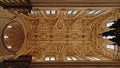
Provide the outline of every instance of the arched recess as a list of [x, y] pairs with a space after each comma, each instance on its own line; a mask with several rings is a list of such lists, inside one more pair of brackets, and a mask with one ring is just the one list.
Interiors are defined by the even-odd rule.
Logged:
[[12, 20], [10, 23], [6, 24], [2, 31], [1, 39], [2, 41], [3, 46], [9, 51], [14, 53], [18, 51], [21, 47], [24, 41], [25, 36], [24, 35], [24, 31], [21, 24], [17, 21], [16, 20]]
[[113, 60], [114, 60], [118, 59], [116, 57], [116, 52], [117, 54], [116, 50], [117, 46], [116, 45], [114, 50], [107, 49], [106, 46], [107, 45], [113, 44], [114, 43], [108, 40], [109, 39], [104, 39], [101, 34], [104, 32], [108, 31], [111, 29], [107, 27], [106, 24], [116, 20], [116, 15], [119, 13], [115, 13], [116, 11], [117, 10], [113, 10], [113, 12], [106, 14], [107, 15], [103, 17], [105, 18], [101, 21], [103, 23], [98, 24], [98, 28], [97, 33], [100, 35], [97, 41], [100, 41], [98, 43], [98, 47], [99, 45], [102, 49], [101, 48], [101, 53], [100, 54]]
[[20, 22], [18, 23], [22, 26], [24, 35], [24, 40], [19, 50], [14, 53], [16, 56], [14, 57], [19, 57], [17, 56], [22, 55], [23, 52], [25, 54], [24, 50], [26, 50], [23, 48], [27, 47], [24, 45], [27, 45], [27, 25], [23, 18], [22, 17], [23, 14], [12, 11], [9, 12], [13, 13], [16, 17], [14, 20], [18, 22]]
[[[24, 33], [24, 41], [23, 41], [23, 44], [20, 45], [23, 46], [25, 45], [25, 40], [26, 40], [26, 29], [24, 23], [21, 18], [19, 17], [19, 14], [16, 12], [14, 13], [8, 10], [6, 10], [1, 7], [0, 7], [0, 14], [1, 16], [0, 16], [0, 47], [1, 49], [0, 49], [0, 56], [10, 55], [10, 54], [15, 54], [18, 50], [15, 51], [15, 52], [13, 52], [8, 49], [6, 49], [6, 47], [4, 46], [4, 44], [3, 44], [3, 39], [4, 37], [3, 37], [4, 31], [7, 26], [8, 28], [14, 28], [14, 27], [12, 27], [10, 26], [8, 27], [9, 24], [11, 24], [14, 21], [18, 22], [19, 24], [21, 24], [21, 27], [23, 28], [23, 33]], [[13, 42], [13, 43], [17, 41], [10, 41]], [[13, 33], [13, 37], [14, 35], [17, 35]], [[15, 28], [15, 29], [17, 29]], [[20, 48], [21, 49], [21, 47]]]
[[106, 14], [96, 17], [94, 21], [92, 21], [90, 25], [92, 30], [91, 31], [93, 35], [91, 36], [93, 36], [92, 40], [92, 44], [96, 46], [92, 46], [94, 47], [94, 53], [96, 56], [100, 56], [102, 58], [103, 57], [107, 57], [111, 59], [116, 59], [116, 54], [115, 56], [116, 52], [112, 53], [106, 50], [106, 48], [102, 45], [106, 42], [104, 41], [109, 42], [111, 41], [107, 40], [106, 40], [102, 38], [101, 33], [106, 30], [108, 30], [106, 26], [106, 23], [110, 21], [112, 18], [112, 20], [116, 19], [116, 15], [119, 14], [115, 12], [118, 10], [115, 9], [110, 12]]

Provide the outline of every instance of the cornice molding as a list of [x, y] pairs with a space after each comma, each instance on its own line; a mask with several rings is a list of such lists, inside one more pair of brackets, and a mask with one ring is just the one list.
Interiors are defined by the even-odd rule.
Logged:
[[98, 2], [99, 1], [92, 1], [84, 2], [86, 1], [76, 2], [65, 2], [67, 1], [63, 2], [64, 1], [59, 2], [55, 1], [56, 2], [50, 1], [52, 2], [48, 2], [40, 1], [42, 2], [38, 1], [40, 2], [31, 2], [32, 6], [35, 7], [120, 7], [120, 1], [111, 2], [111, 1], [106, 2], [102, 1]]

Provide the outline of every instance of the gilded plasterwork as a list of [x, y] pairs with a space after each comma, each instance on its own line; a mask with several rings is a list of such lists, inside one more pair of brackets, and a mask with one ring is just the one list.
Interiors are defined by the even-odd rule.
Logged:
[[42, 10], [35, 10], [38, 12], [30, 15], [19, 14], [15, 12], [13, 13], [18, 17], [16, 20], [20, 21], [24, 29], [25, 36], [24, 43], [22, 46], [22, 48], [16, 53], [16, 57], [18, 57], [20, 55], [27, 54], [31, 55], [37, 59], [34, 60], [41, 62], [45, 61], [45, 57], [48, 56], [54, 56], [56, 60], [54, 61], [66, 61], [66, 56], [74, 56], [78, 58], [78, 61], [81, 61], [81, 58], [85, 60], [89, 60], [85, 58], [88, 56], [95, 56], [101, 58], [102, 61], [103, 60], [102, 57], [106, 57], [112, 59], [116, 59], [116, 50], [108, 51], [105, 45], [113, 43], [108, 40], [102, 38], [101, 33], [110, 29], [106, 28], [106, 23], [110, 22], [108, 21], [113, 21], [117, 19], [119, 16], [119, 9], [109, 9], [105, 11], [105, 9], [102, 13], [94, 15], [90, 14], [85, 14], [91, 10], [89, 9], [84, 9], [84, 11], [83, 13], [79, 13], [81, 12], [81, 9], [76, 9], [80, 11], [76, 14], [74, 15], [70, 14], [72, 15], [65, 14], [67, 13], [67, 9], [56, 9], [57, 13], [53, 15], [51, 13], [50, 15], [45, 13], [45, 10], [41, 9]]
[[106, 20], [110, 17], [112, 17], [112, 20], [115, 20], [117, 13], [116, 9], [113, 10], [106, 13], [95, 15], [86, 15], [85, 13], [81, 14], [73, 15], [66, 15], [66, 10], [58, 10], [57, 9], [58, 13], [54, 15], [47, 15], [42, 9], [39, 13], [41, 14], [32, 14], [28, 16], [22, 15], [20, 15], [23, 20], [25, 21], [27, 32], [27, 42], [25, 46], [24, 44], [24, 48], [19, 51], [18, 54], [29, 54], [39, 59], [39, 61], [44, 61], [45, 56], [49, 55], [53, 55], [58, 59], [55, 61], [63, 60], [61, 61], [65, 61], [65, 56], [68, 55], [72, 55], [83, 58], [87, 56], [96, 56], [100, 57], [101, 55], [107, 57], [114, 59], [116, 58], [115, 51], [110, 51], [110, 52], [106, 50], [105, 45], [112, 43], [112, 42], [109, 41], [102, 38], [102, 37], [103, 36], [99, 35], [107, 29], [106, 26], [105, 26], [108, 20]]

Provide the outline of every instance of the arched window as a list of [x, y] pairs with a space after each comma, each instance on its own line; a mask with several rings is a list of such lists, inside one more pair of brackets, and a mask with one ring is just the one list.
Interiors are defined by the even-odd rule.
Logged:
[[55, 61], [56, 60], [55, 56], [46, 56], [45, 59], [45, 61]]
[[78, 58], [74, 56], [66, 56], [66, 59], [69, 61], [74, 61], [78, 60]]
[[97, 61], [102, 59], [92, 56], [86, 58], [90, 60], [94, 60]]

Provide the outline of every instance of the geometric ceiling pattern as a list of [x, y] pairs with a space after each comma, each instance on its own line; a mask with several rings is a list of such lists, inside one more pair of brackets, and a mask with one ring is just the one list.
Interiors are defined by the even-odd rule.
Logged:
[[25, 22], [24, 24], [26, 31], [26, 41], [21, 50], [17, 52], [18, 56], [24, 54], [28, 54], [33, 56], [34, 61], [42, 62], [47, 61], [60, 61], [75, 60], [79, 61], [84, 60], [92, 60], [90, 59], [97, 60], [108, 60], [106, 57], [112, 60], [114, 60], [116, 57], [116, 49], [112, 50], [113, 49], [108, 50], [110, 49], [107, 50], [106, 46], [107, 44], [111, 44], [113, 43], [101, 37], [103, 36], [99, 35], [106, 30], [109, 30], [105, 27], [107, 23], [115, 20], [115, 15], [117, 15], [117, 9], [112, 9], [112, 12], [109, 8], [108, 10], [102, 9], [60, 9], [61, 8], [55, 9], [49, 9], [45, 8], [47, 9], [33, 9], [29, 15], [28, 16], [24, 15], [20, 15], [21, 19]]
[[[70, 60], [75, 61], [82, 61], [86, 60], [90, 61], [94, 60], [98, 61], [113, 60], [117, 60], [118, 55], [117, 52], [117, 46], [113, 46], [115, 47], [111, 49], [106, 47], [106, 45], [108, 45], [113, 44], [113, 43], [106, 39], [102, 38], [101, 34], [106, 31], [111, 29], [106, 27], [106, 24], [115, 20], [120, 16], [119, 8], [74, 8], [69, 8], [65, 7], [65, 8], [58, 7], [53, 9], [54, 8], [37, 8], [35, 7], [27, 15], [21, 14], [12, 10], [11, 12], [5, 10], [1, 8], [0, 13], [3, 14], [0, 19], [2, 23], [2, 18], [6, 20], [5, 22], [7, 22], [4, 24], [7, 24], [14, 20], [19, 22], [18, 23], [24, 28], [22, 29], [21, 29], [20, 33], [23, 33], [24, 36], [20, 36], [18, 35], [19, 38], [23, 37], [21, 40], [23, 44], [21, 44], [21, 48], [14, 54], [16, 54], [16, 58], [21, 55], [28, 54], [28, 55], [32, 55], [33, 59], [33, 61], [38, 62], [53, 61], [69, 62]], [[14, 29], [12, 33], [11, 31], [11, 36], [12, 34], [15, 38]], [[12, 42], [13, 45], [13, 41], [15, 42], [16, 41], [14, 39]], [[9, 15], [9, 12], [10, 14], [14, 14], [13, 15]], [[8, 14], [8, 15], [5, 16], [5, 14]]]

